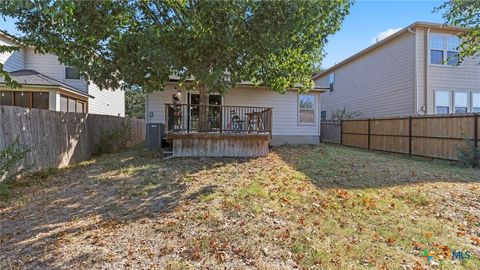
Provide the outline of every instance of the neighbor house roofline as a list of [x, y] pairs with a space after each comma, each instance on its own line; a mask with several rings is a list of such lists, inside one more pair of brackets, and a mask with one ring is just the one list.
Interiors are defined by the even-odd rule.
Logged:
[[21, 41], [17, 38], [14, 36], [3, 30], [0, 30], [0, 36], [2, 36], [20, 45], [23, 45]]
[[351, 62], [364, 55], [394, 40], [407, 32], [411, 32], [415, 29], [419, 27], [457, 31], [460, 33], [463, 33], [467, 31], [467, 29], [461, 27], [451, 26], [439, 23], [424, 22], [418, 21], [410, 25], [387, 37], [366, 48], [329, 68], [312, 77], [313, 81], [325, 75], [346, 64]]
[[[258, 86], [253, 83], [249, 81], [243, 81], [239, 83], [236, 86], [258, 87], [260, 87], [269, 88], [266, 86], [258, 85]], [[309, 91], [324, 92], [325, 92], [329, 90], [329, 88], [327, 87], [323, 87], [315, 86]], [[175, 84], [181, 80], [174, 78], [170, 78], [167, 84]], [[300, 88], [300, 86], [296, 87], [287, 89], [288, 90], [299, 90]], [[188, 79], [184, 82], [189, 83], [193, 82], [193, 80], [192, 79]]]

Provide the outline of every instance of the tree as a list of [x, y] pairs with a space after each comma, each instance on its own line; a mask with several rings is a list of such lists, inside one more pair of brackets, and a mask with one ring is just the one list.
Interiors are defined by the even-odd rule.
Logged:
[[480, 52], [480, 1], [468, 0], [449, 0], [434, 10], [438, 12], [443, 10], [443, 17], [447, 24], [467, 28], [469, 31], [459, 36], [462, 38], [462, 42], [460, 46], [460, 60], [464, 60], [466, 57], [477, 56]]
[[133, 118], [143, 119], [145, 114], [145, 96], [141, 89], [137, 88], [126, 88], [125, 91], [126, 115]]
[[[178, 77], [179, 83], [198, 90], [200, 94], [200, 104], [208, 104], [208, 92], [224, 93], [242, 81], [250, 81], [257, 85], [263, 85], [281, 93], [300, 85], [301, 90], [309, 90], [313, 85], [311, 78], [313, 66], [321, 61], [328, 36], [339, 30], [343, 18], [347, 15], [351, 4], [349, 0], [308, 0], [266, 1], [244, 0], [220, 1], [195, 0], [121, 1], [39, 1], [9, 1], [0, 3], [0, 14], [18, 19], [17, 26], [25, 35], [21, 40], [26, 44], [34, 46], [37, 50], [58, 55], [61, 62], [78, 67], [85, 77], [91, 79], [102, 88], [117, 88], [121, 82], [139, 87], [146, 92], [161, 90], [172, 75]], [[206, 112], [200, 112], [199, 126], [201, 131], [206, 129]]]

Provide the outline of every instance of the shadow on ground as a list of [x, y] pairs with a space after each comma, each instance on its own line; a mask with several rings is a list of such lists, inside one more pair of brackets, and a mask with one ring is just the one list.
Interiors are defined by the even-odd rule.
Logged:
[[[239, 163], [248, 161], [248, 159], [179, 159], [163, 160], [160, 154], [137, 147], [117, 154], [107, 155], [77, 164], [40, 179], [34, 179], [37, 175], [18, 181], [13, 200], [9, 202], [5, 208], [0, 208], [0, 269], [15, 268], [40, 268], [57, 269], [65, 268], [53, 263], [58, 260], [48, 247], [56, 245], [61, 237], [67, 235], [79, 235], [102, 226], [116, 226], [130, 223], [146, 218], [151, 218], [171, 212], [181, 202], [196, 200], [200, 196], [205, 196], [215, 191], [216, 186], [212, 184], [186, 196], [187, 186], [182, 180], [190, 175], [232, 162]], [[75, 266], [74, 262], [79, 262], [94, 259], [96, 252], [89, 252], [64, 263], [66, 268]], [[196, 181], [193, 177], [190, 181]]]

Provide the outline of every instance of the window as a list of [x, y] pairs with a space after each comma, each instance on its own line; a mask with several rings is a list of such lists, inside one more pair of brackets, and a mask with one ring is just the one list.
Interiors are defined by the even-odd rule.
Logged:
[[62, 95], [60, 98], [60, 111], [64, 112], [68, 112], [68, 99], [67, 97]]
[[6, 105], [13, 106], [13, 92], [7, 91], [3, 91], [1, 92], [0, 93], [0, 105]]
[[459, 51], [460, 41], [458, 37], [454, 36], [448, 36], [447, 39], [447, 64], [450, 65], [458, 65], [459, 61]]
[[321, 113], [321, 120], [326, 120], [327, 116], [327, 114], [326, 110], [322, 110]]
[[65, 112], [69, 112], [86, 113], [87, 111], [87, 104], [86, 102], [72, 97], [61, 95], [60, 98], [60, 111]]
[[455, 92], [455, 100], [454, 98], [455, 104], [455, 113], [467, 113], [468, 109], [468, 94], [465, 92]]
[[459, 61], [459, 52], [460, 40], [457, 36], [445, 35], [438, 35], [432, 34], [430, 37], [430, 60], [431, 64], [444, 65], [458, 65]]
[[299, 110], [298, 115], [299, 123], [302, 124], [314, 124], [315, 114], [315, 96], [311, 95], [300, 94], [299, 97], [298, 106]]
[[334, 90], [334, 85], [335, 79], [334, 72], [331, 72], [329, 75], [329, 82], [330, 92], [333, 92]]
[[15, 92], [14, 95], [15, 96], [14, 100], [15, 106], [30, 108], [30, 92], [25, 92], [21, 91], [23, 92]]
[[43, 109], [48, 110], [49, 108], [49, 93], [47, 92], [32, 92], [32, 108]]
[[69, 97], [68, 100], [68, 112], [75, 112], [76, 108], [76, 100], [72, 98]]
[[431, 35], [430, 39], [431, 57], [431, 64], [443, 64], [443, 59], [444, 45], [443, 36], [435, 35]]
[[78, 101], [77, 100], [76, 108], [76, 112], [79, 113], [85, 113], [86, 111], [86, 104], [84, 102]]
[[480, 113], [480, 93], [472, 93], [472, 112], [476, 113]]
[[65, 67], [65, 78], [68, 79], [80, 79], [80, 73], [78, 69], [79, 68], [73, 67]]
[[435, 94], [435, 113], [438, 114], [447, 114], [451, 111], [449, 109], [450, 107], [450, 92], [446, 91], [436, 91]]

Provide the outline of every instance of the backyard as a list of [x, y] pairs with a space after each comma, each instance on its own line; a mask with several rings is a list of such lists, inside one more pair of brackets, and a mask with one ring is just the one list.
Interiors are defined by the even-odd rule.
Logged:
[[[89, 160], [64, 169], [39, 173], [25, 179], [2, 184], [0, 191], [0, 269], [34, 268], [65, 269], [129, 268], [146, 269], [339, 269], [426, 269], [428, 256], [433, 256], [428, 269], [480, 269], [480, 170], [465, 168], [453, 163], [380, 153], [330, 145], [272, 148], [268, 157], [251, 159], [209, 158], [163, 160], [161, 155], [139, 147]], [[460, 250], [464, 259], [457, 257]]]

